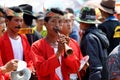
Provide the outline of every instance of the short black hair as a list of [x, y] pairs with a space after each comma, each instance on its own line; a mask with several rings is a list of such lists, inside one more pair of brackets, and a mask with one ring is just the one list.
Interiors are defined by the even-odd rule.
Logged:
[[70, 13], [74, 14], [74, 10], [71, 8], [66, 8], [66, 10]]
[[60, 15], [64, 15], [64, 12], [58, 8], [51, 8], [51, 11], [55, 13]]
[[47, 23], [51, 17], [47, 16], [48, 13], [51, 12], [58, 14], [63, 16], [64, 14], [64, 12], [58, 8], [50, 8], [52, 9], [47, 9], [45, 18], [44, 19]]

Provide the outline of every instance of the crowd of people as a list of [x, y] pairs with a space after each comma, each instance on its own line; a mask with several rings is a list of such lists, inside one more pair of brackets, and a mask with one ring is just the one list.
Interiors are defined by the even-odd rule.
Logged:
[[[80, 10], [79, 17], [76, 18], [74, 11], [75, 10], [71, 8], [67, 8], [64, 10], [62, 10], [58, 7], [54, 7], [47, 9], [43, 12], [34, 13], [32, 10], [32, 6], [28, 4], [22, 4], [17, 6], [9, 7], [0, 7], [0, 80], [11, 80], [11, 72], [15, 71], [17, 70], [19, 61], [25, 61], [27, 64], [27, 68], [30, 70], [31, 74], [30, 80], [120, 80], [120, 22], [118, 17], [120, 8], [116, 8], [116, 0], [102, 0], [96, 7], [95, 4], [82, 6]], [[96, 18], [96, 8], [101, 12], [102, 21], [98, 18]], [[88, 60], [84, 60], [86, 56], [90, 56]], [[84, 61], [84, 63], [81, 62]]]

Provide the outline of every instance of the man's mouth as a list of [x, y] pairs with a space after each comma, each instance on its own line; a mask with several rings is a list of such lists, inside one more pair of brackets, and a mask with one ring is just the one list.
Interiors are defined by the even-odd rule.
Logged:
[[20, 29], [22, 27], [19, 26], [14, 27]]
[[60, 30], [60, 29], [56, 27], [53, 28], [53, 29], [56, 33], [61, 31]]

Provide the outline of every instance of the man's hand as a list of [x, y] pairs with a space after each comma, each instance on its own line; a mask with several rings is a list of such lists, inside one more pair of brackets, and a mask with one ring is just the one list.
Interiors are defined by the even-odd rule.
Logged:
[[10, 61], [3, 66], [1, 67], [2, 73], [10, 72], [16, 70], [18, 66], [18, 60], [16, 59], [14, 59]]

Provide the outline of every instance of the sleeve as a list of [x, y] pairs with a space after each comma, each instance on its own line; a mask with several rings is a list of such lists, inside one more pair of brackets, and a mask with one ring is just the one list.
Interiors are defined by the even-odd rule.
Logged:
[[[43, 76], [43, 77], [48, 75], [52, 73], [54, 70], [55, 72], [55, 70], [59, 65], [60, 67], [60, 64], [55, 54], [54, 56], [54, 53], [54, 52], [50, 50], [51, 51], [48, 51], [49, 49], [48, 47], [47, 50], [49, 53], [45, 52], [44, 52], [46, 48], [42, 47], [42, 45], [39, 45], [38, 47], [38, 43], [36, 44], [37, 43], [33, 44], [31, 48], [31, 52], [33, 56], [33, 60], [36, 70], [36, 71], [38, 75], [39, 76]], [[47, 59], [44, 55], [47, 54], [53, 54], [53, 55], [52, 55], [48, 58]]]
[[9, 73], [5, 73], [5, 75], [2, 71], [0, 66], [0, 80], [9, 80], [10, 76]]
[[2, 78], [3, 74], [0, 66], [0, 80]]
[[0, 66], [4, 65], [3, 64], [1, 54], [2, 54], [1, 51], [2, 48], [1, 48], [3, 44], [2, 40], [3, 42], [3, 38], [1, 36], [0, 41]]
[[[1, 68], [0, 69], [0, 80], [8, 80], [10, 77], [11, 76], [7, 73], [3, 74]], [[1, 52], [2, 47], [3, 43], [3, 36], [1, 36], [0, 39], [0, 67], [3, 66], [3, 62], [1, 56], [2, 53]]]
[[30, 50], [31, 48], [26, 36], [27, 35], [21, 35], [22, 39], [22, 41], [24, 52], [24, 59], [27, 63], [27, 66], [32, 72], [34, 69], [32, 58], [32, 53], [31, 55]]
[[0, 51], [0, 66], [4, 65], [3, 64], [1, 56], [1, 49]]
[[98, 29], [100, 29], [105, 33], [106, 33], [106, 29], [104, 25], [100, 24], [99, 26], [98, 24]]
[[65, 58], [64, 56], [63, 59], [65, 63], [65, 64], [68, 68], [67, 67], [68, 72], [73, 73], [74, 73], [78, 72], [80, 65], [80, 61], [83, 57], [81, 52], [80, 49], [80, 48], [77, 42], [73, 41], [72, 40], [69, 46], [73, 49], [73, 54], [71, 55], [69, 55]]
[[100, 61], [99, 54], [100, 56], [99, 51], [100, 46], [98, 45], [101, 45], [97, 43], [99, 43], [96, 38], [96, 41], [92, 36], [91, 38], [90, 36], [86, 38], [85, 41], [84, 47], [83, 50], [85, 50], [86, 55], [89, 55], [89, 61], [88, 61], [90, 65], [89, 66], [90, 71], [89, 80], [101, 80], [101, 72], [103, 67], [102, 66], [101, 59]]

